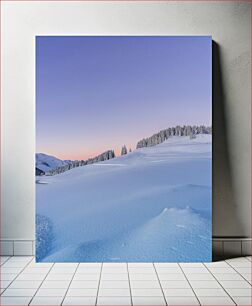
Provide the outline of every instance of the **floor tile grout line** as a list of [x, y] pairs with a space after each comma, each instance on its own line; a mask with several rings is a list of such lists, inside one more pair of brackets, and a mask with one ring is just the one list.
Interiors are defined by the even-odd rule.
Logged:
[[251, 263], [251, 260], [249, 259], [245, 256], [241, 257], [244, 258], [247, 260], [247, 261]]
[[102, 274], [103, 266], [103, 262], [101, 265], [100, 273], [100, 277], [99, 278], [97, 292], [96, 296], [95, 305], [97, 305], [98, 299], [98, 297], [100, 285]]
[[[1, 298], [3, 294], [10, 286], [17, 278], [25, 269], [32, 261], [34, 258], [31, 258], [31, 259], [20, 271], [16, 276], [4, 290], [0, 295]], [[14, 257], [13, 255], [12, 257]]]
[[13, 256], [8, 256], [7, 255], [8, 259], [4, 261], [4, 262], [0, 264], [0, 268], [1, 267], [7, 262], [11, 259], [9, 258], [15, 257]]
[[[226, 263], [234, 261], [232, 262], [240, 262], [238, 260], [236, 261], [237, 260], [232, 260], [232, 257], [231, 259], [224, 259], [223, 261], [227, 262]], [[245, 256], [241, 256], [243, 257], [237, 257], [239, 258], [243, 258], [246, 259], [246, 264], [248, 262], [252, 263], [250, 262], [252, 261]], [[237, 259], [237, 258], [233, 258], [233, 259]]]
[[200, 306], [201, 304], [201, 303], [195, 291], [186, 275], [181, 265], [178, 263], [178, 267], [179, 266], [187, 281], [188, 282], [190, 287], [194, 294], [196, 298], [199, 303]]
[[131, 301], [131, 305], [133, 305], [133, 300], [131, 287], [130, 278], [129, 272], [128, 261], [126, 264], [127, 268], [128, 280], [129, 285], [130, 297]]
[[158, 273], [156, 269], [155, 263], [153, 261], [153, 266], [155, 271], [156, 277], [157, 275], [158, 282], [162, 292], [164, 300], [166, 304], [167, 306], [168, 304], [168, 303], [165, 296], [163, 288], [161, 284], [161, 281], [160, 281]]
[[[31, 259], [17, 275], [5, 289], [2, 293], [16, 280], [18, 276], [20, 276], [27, 267], [28, 266], [29, 266], [32, 261], [33, 258], [31, 258]], [[231, 299], [233, 301], [234, 301], [232, 297], [228, 293], [225, 289], [223, 285], [222, 286], [219, 280], [215, 277], [208, 267], [208, 266], [203, 263], [203, 264], [210, 273], [219, 284], [224, 290]], [[232, 266], [227, 261], [228, 266], [231, 267], [234, 271], [234, 273], [240, 275], [251, 287], [251, 284], [242, 276], [240, 272], [239, 272]], [[52, 265], [45, 277], [40, 286], [41, 287], [49, 273], [53, 267]], [[38, 290], [37, 290], [29, 304], [30, 305]], [[11, 256], [4, 262], [6, 262], [15, 256]], [[102, 270], [101, 268], [100, 275], [100, 280], [101, 282]], [[74, 275], [75, 275], [79, 265], [78, 263], [77, 269], [76, 267], [75, 271]], [[154, 262], [153, 264], [157, 275], [158, 277], [158, 274], [155, 268]], [[128, 269], [128, 277], [130, 283], [129, 271]], [[65, 295], [62, 302], [63, 303], [66, 296], [66, 293]], [[74, 277], [75, 276], [73, 276], [70, 282], [71, 283]], [[188, 283], [190, 284], [190, 281], [186, 278]], [[98, 297], [98, 292], [96, 297], [97, 299]], [[247, 258], [248, 262], [250, 262], [249, 258], [248, 260]], [[182, 268], [180, 267], [182, 270], [182, 272], [184, 272]], [[132, 299], [132, 293], [131, 295], [131, 301]], [[127, 264], [127, 269], [128, 267], [128, 262]], [[130, 285], [130, 289], [131, 291], [131, 287]], [[160, 286], [161, 288], [162, 290], [162, 286]], [[198, 298], [196, 294], [195, 294], [197, 298]], [[159, 281], [159, 276], [158, 279]], [[68, 291], [69, 287], [67, 290]], [[98, 290], [99, 292], [99, 287]]]
[[48, 275], [54, 266], [55, 264], [54, 262], [51, 267], [50, 267], [48, 271], [45, 275], [46, 276], [42, 279], [41, 283], [35, 292], [33, 296], [28, 305], [30, 305], [32, 302], [34, 298], [44, 282]]
[[233, 267], [227, 262], [227, 263], [235, 272], [236, 273], [240, 275], [250, 286], [252, 286], [250, 282], [244, 277], [243, 276], [240, 272]]
[[237, 304], [233, 298], [222, 285], [220, 282], [211, 271], [204, 263], [203, 264], [210, 273], [219, 284], [223, 290], [224, 290], [234, 303], [236, 306]]
[[73, 273], [72, 277], [70, 281], [66, 291], [62, 301], [61, 304], [62, 306], [63, 304], [63, 303], [67, 295], [68, 290], [69, 290], [74, 277], [80, 264], [81, 263], [78, 263], [76, 268], [74, 272]]
[[[2, 282], [1, 278], [2, 272], [1, 270], [4, 264], [12, 257], [14, 256], [8, 256], [10, 257], [6, 256], [8, 257], [7, 260], [2, 263], [1, 262], [0, 269], [0, 286]], [[9, 287], [11, 283], [5, 288], [2, 289], [4, 289], [0, 294], [0, 306], [1, 304], [1, 297], [5, 290]]]
[[227, 260], [226, 262], [229, 266], [230, 267], [234, 270], [235, 273], [240, 275], [243, 279], [244, 280], [251, 286], [252, 286], [252, 284], [244, 277], [243, 276], [237, 269], [230, 264], [229, 263]]

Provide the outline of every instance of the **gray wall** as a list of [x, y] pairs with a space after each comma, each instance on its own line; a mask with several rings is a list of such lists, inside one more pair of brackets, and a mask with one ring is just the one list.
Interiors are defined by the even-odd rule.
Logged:
[[160, 2], [115, 2], [109, 3], [99, 2], [95, 3], [87, 2], [15, 2], [2, 2], [2, 143], [2, 239], [34, 239], [35, 192], [34, 175], [35, 131], [35, 35], [186, 35], [212, 35], [214, 41], [213, 52], [213, 92], [214, 120], [213, 212], [213, 236], [250, 236], [250, 90], [250, 4], [239, 2]]

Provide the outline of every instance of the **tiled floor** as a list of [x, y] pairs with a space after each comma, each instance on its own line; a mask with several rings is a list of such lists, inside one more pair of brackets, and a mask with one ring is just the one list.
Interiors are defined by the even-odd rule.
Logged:
[[245, 257], [210, 263], [131, 263], [57, 263], [53, 264], [47, 263], [35, 263], [33, 257], [1, 257], [1, 292], [0, 305], [251, 305], [251, 257]]

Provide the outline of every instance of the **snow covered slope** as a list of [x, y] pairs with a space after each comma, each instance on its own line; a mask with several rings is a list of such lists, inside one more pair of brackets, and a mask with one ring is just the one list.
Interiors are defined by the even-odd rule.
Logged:
[[[173, 137], [156, 146], [138, 149], [129, 154], [106, 161], [74, 169], [58, 175], [49, 177], [42, 177], [37, 182], [37, 214], [46, 218], [51, 225], [51, 232], [43, 243], [50, 247], [42, 261], [91, 261], [95, 262], [104, 261], [210, 261], [212, 252], [211, 241], [212, 234], [211, 227], [211, 146], [211, 135], [198, 135], [195, 140], [185, 136]], [[42, 259], [41, 250], [38, 244], [37, 251], [37, 258]], [[37, 239], [43, 234], [37, 230]], [[43, 228], [40, 223], [38, 229]]]
[[41, 153], [36, 153], [36, 168], [37, 168], [45, 172], [49, 171], [68, 164], [71, 161], [63, 161], [57, 158], [56, 157]]

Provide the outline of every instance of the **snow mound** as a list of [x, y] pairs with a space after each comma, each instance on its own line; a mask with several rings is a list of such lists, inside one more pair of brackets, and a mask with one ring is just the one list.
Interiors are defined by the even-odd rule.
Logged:
[[49, 184], [36, 184], [37, 206], [37, 213], [48, 217], [53, 222], [54, 236], [53, 245], [49, 252], [43, 257], [43, 261], [176, 261], [210, 261], [211, 255], [211, 135], [197, 135], [196, 140], [188, 137], [173, 137], [159, 145], [138, 149], [126, 155], [107, 161], [95, 164], [73, 169], [64, 173], [51, 177], [43, 177], [43, 181]]

